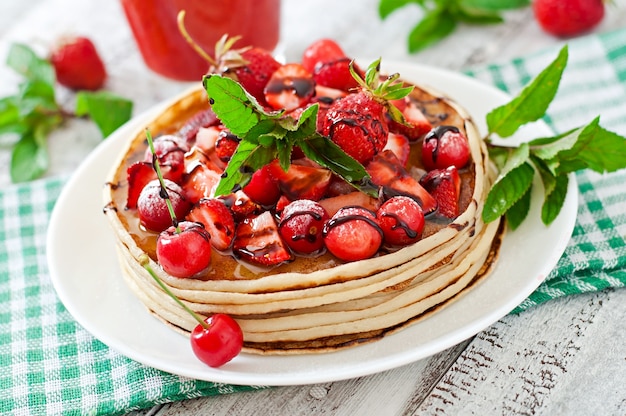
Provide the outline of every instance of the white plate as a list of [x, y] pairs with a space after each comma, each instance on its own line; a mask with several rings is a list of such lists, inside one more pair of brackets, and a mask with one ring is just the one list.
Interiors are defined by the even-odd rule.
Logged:
[[[83, 163], [64, 188], [53, 211], [47, 241], [50, 274], [59, 297], [73, 317], [90, 333], [116, 351], [146, 365], [183, 376], [210, 381], [248, 385], [291, 385], [325, 382], [367, 375], [404, 365], [440, 352], [476, 334], [508, 313], [534, 291], [557, 263], [571, 235], [577, 214], [577, 187], [573, 176], [569, 184], [568, 194], [562, 212], [550, 227], [544, 227], [539, 218], [540, 202], [533, 204], [529, 217], [519, 229], [506, 235], [498, 262], [493, 274], [459, 300], [428, 318], [404, 330], [376, 342], [329, 354], [290, 356], [259, 356], [243, 354], [217, 370], [204, 365], [194, 356], [187, 337], [174, 332], [151, 316], [125, 285], [117, 261], [112, 233], [104, 216], [101, 192], [106, 177], [130, 133], [143, 125], [157, 109], [131, 121], [102, 143]], [[459, 74], [423, 66], [400, 64], [386, 66], [400, 72], [405, 79], [433, 87], [452, 96], [472, 114], [481, 131], [485, 131], [484, 117], [487, 111], [509, 100], [504, 93]], [[537, 138], [549, 132], [547, 126], [538, 124], [531, 133]]]

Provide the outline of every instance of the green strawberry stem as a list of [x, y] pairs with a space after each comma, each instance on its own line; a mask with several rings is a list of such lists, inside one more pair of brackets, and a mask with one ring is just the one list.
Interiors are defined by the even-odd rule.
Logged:
[[152, 154], [152, 163], [153, 167], [156, 172], [161, 188], [160, 196], [164, 199], [170, 215], [172, 219], [172, 222], [176, 229], [176, 233], [179, 234], [181, 230], [178, 224], [178, 221], [172, 204], [166, 187], [155, 150], [151, 134], [148, 129], [146, 131], [146, 135], [149, 147]]
[[139, 258], [140, 263], [148, 272], [155, 281], [164, 291], [168, 295], [187, 312], [205, 329], [209, 329], [209, 325], [205, 322], [203, 318], [192, 310], [179, 299], [162, 281], [156, 274], [152, 268], [150, 267], [148, 255], [142, 254]]

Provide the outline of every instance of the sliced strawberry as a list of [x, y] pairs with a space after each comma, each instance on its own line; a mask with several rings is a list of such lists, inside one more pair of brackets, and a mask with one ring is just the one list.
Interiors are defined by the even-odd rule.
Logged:
[[234, 74], [234, 78], [262, 105], [267, 105], [264, 94], [264, 89], [272, 75], [281, 65], [279, 62], [274, 59], [270, 52], [260, 48], [250, 48], [241, 53], [242, 62], [234, 64], [231, 62], [226, 62], [226, 75], [230, 74]]
[[250, 199], [241, 189], [235, 192], [227, 195], [217, 197], [224, 202], [230, 209], [234, 216], [236, 221], [238, 222], [249, 216], [258, 214], [263, 211], [261, 206]]
[[284, 172], [277, 159], [268, 165], [269, 172], [277, 182], [280, 190], [289, 200], [293, 201], [299, 199], [308, 199], [316, 201], [320, 200], [325, 194], [331, 179], [331, 171], [323, 168], [295, 164], [291, 164], [288, 171]]
[[195, 205], [187, 215], [187, 220], [199, 223], [201, 223], [211, 236], [211, 245], [218, 250], [223, 251], [229, 249], [235, 234], [235, 224], [233, 214], [223, 201], [215, 198], [203, 198]]
[[392, 101], [395, 106], [400, 109], [404, 117], [405, 121], [408, 125], [405, 125], [390, 119], [389, 126], [389, 130], [392, 132], [404, 135], [411, 141], [414, 141], [422, 137], [432, 129], [432, 125], [423, 113], [409, 97], [405, 97], [404, 99]]
[[377, 212], [378, 221], [384, 235], [384, 239], [387, 244], [394, 246], [401, 246], [411, 244], [418, 241], [421, 237], [425, 222], [423, 211], [417, 202], [412, 198], [404, 196], [396, 196], [391, 198], [381, 205]]
[[152, 180], [158, 178], [150, 162], [138, 161], [129, 166], [127, 169], [127, 175], [128, 189], [126, 207], [128, 209], [133, 209], [137, 207], [137, 202], [140, 194], [144, 187]]
[[222, 130], [219, 135], [215, 143], [215, 149], [216, 155], [222, 162], [227, 163], [235, 152], [238, 146], [241, 139], [231, 133], [227, 130]]
[[408, 162], [411, 149], [409, 141], [406, 136], [399, 134], [393, 133], [389, 133], [387, 142], [383, 150], [391, 150], [396, 156], [399, 160], [402, 166], [406, 166]]
[[198, 112], [184, 124], [176, 134], [185, 140], [188, 144], [194, 141], [198, 132], [201, 127], [209, 127], [218, 124], [219, 121], [215, 113], [210, 109], [206, 109]]
[[373, 212], [361, 207], [344, 207], [334, 214], [332, 218], [326, 224], [324, 231], [324, 242], [328, 250], [334, 255], [340, 259], [346, 261], [354, 261], [366, 259], [371, 257], [377, 252], [381, 245], [383, 240], [383, 235], [376, 218]]
[[342, 208], [348, 206], [360, 206], [369, 210], [376, 211], [379, 205], [379, 200], [359, 191], [354, 191], [352, 192], [328, 198], [325, 198], [319, 201], [321, 204], [331, 217], [333, 215]]
[[272, 75], [264, 89], [264, 94], [266, 102], [273, 108], [278, 110], [283, 109], [287, 111], [291, 111], [297, 108], [301, 107], [310, 102], [315, 93], [315, 84], [312, 74], [301, 65], [296, 63], [290, 63], [282, 66], [275, 71]]
[[247, 261], [266, 266], [274, 266], [290, 260], [291, 256], [284, 242], [279, 234], [278, 227], [272, 215], [269, 211], [264, 211], [261, 215], [248, 217], [241, 222], [237, 228], [233, 244], [233, 253], [237, 256]]
[[186, 177], [183, 186], [185, 198], [194, 204], [203, 198], [209, 198], [213, 196], [215, 189], [221, 178], [220, 174], [203, 163], [197, 163]]
[[456, 218], [459, 214], [459, 200], [461, 180], [457, 169], [454, 165], [444, 169], [437, 169], [429, 171], [420, 181], [426, 190], [437, 200], [438, 206], [438, 213], [443, 216], [450, 218]]
[[323, 38], [315, 41], [306, 48], [303, 54], [301, 62], [305, 69], [312, 73], [314, 72], [317, 65], [336, 60], [345, 57], [345, 54], [342, 48], [332, 39]]
[[249, 183], [243, 187], [243, 191], [251, 200], [260, 205], [269, 206], [275, 205], [281, 195], [280, 190], [270, 171], [269, 165], [265, 165], [260, 169], [254, 172]]
[[399, 160], [391, 150], [385, 150], [375, 156], [372, 160], [365, 168], [370, 175], [372, 181], [375, 185], [382, 186], [385, 194], [392, 196], [396, 194], [404, 195], [413, 197], [420, 205], [425, 214], [432, 212], [437, 208], [437, 200], [432, 196], [421, 186], [419, 182], [410, 175]]
[[[349, 68], [352, 60], [346, 57], [341, 58], [322, 63], [317, 65], [313, 73], [313, 78], [317, 84], [323, 86], [347, 92], [358, 87], [358, 83], [351, 73]], [[362, 72], [360, 69], [356, 68], [357, 72]]]

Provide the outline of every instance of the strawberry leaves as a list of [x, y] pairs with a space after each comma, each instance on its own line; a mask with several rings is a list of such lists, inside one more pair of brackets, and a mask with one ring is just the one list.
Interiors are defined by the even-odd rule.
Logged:
[[22, 44], [12, 44], [5, 63], [25, 79], [19, 84], [17, 94], [0, 99], [0, 134], [13, 133], [19, 138], [13, 145], [10, 169], [10, 174], [12, 182], [23, 182], [35, 179], [45, 173], [49, 165], [47, 137], [51, 132], [61, 126], [64, 121], [71, 117], [90, 117], [95, 123], [105, 137], [130, 118], [132, 109], [132, 102], [108, 93], [100, 92], [95, 93], [82, 91], [77, 94], [77, 105], [75, 113], [66, 112], [56, 100], [55, 89], [55, 72], [49, 61], [38, 57], [32, 49]]
[[583, 169], [590, 169], [600, 173], [615, 171], [626, 167], [626, 138], [600, 127], [599, 116], [586, 125], [556, 136], [535, 139], [516, 148], [495, 145], [488, 137], [492, 134], [497, 134], [503, 138], [511, 136], [520, 126], [539, 120], [544, 114], [557, 92], [561, 77], [567, 63], [568, 51], [565, 45], [554, 61], [549, 65], [515, 98], [508, 103], [491, 111], [487, 116], [488, 134], [487, 141], [491, 159], [500, 167], [500, 173], [487, 197], [482, 216], [485, 222], [493, 221], [505, 214], [512, 230], [521, 224], [528, 214], [534, 174], [538, 173], [544, 188], [544, 199], [541, 212], [542, 223], [549, 225], [558, 215], [567, 196], [568, 174]]
[[365, 168], [331, 141], [317, 133], [316, 124], [318, 105], [311, 106], [304, 110], [297, 121], [281, 112], [267, 112], [243, 88], [240, 84], [228, 78], [217, 75], [204, 76], [203, 84], [207, 92], [212, 109], [227, 128], [242, 140], [231, 159], [215, 191], [216, 195], [227, 194], [244, 186], [249, 182], [254, 172], [277, 158], [283, 170], [287, 171], [290, 165], [293, 148], [297, 145], [308, 158], [339, 175], [356, 188], [371, 194], [373, 190], [366, 186], [368, 176]]

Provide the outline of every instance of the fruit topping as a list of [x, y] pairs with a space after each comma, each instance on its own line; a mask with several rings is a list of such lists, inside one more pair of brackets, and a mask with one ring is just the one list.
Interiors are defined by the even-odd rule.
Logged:
[[342, 48], [333, 39], [324, 38], [313, 42], [303, 51], [302, 62], [303, 67], [312, 73], [315, 71], [316, 67], [335, 60], [344, 58], [346, 56]]
[[269, 211], [265, 211], [259, 215], [247, 217], [238, 225], [233, 243], [233, 253], [238, 257], [249, 262], [265, 266], [273, 266], [291, 260], [291, 255], [283, 240], [282, 240], [278, 231], [278, 227], [272, 215]]
[[218, 158], [223, 162], [227, 163], [235, 152], [240, 140], [239, 138], [231, 133], [227, 130], [222, 130], [219, 134], [215, 143], [215, 151]]
[[126, 207], [128, 209], [133, 209], [137, 208], [137, 202], [142, 191], [149, 182], [157, 178], [156, 172], [154, 170], [151, 162], [137, 161], [130, 165], [127, 169], [127, 175], [128, 189]]
[[436, 210], [437, 206], [437, 202], [435, 198], [428, 193], [416, 179], [407, 172], [402, 163], [391, 150], [385, 150], [374, 157], [374, 159], [368, 164], [366, 168], [371, 177], [372, 182], [377, 185], [383, 187], [383, 193], [388, 197], [396, 195], [402, 195], [409, 196], [415, 199], [421, 207], [425, 215]]
[[279, 233], [289, 247], [297, 253], [310, 254], [319, 252], [324, 248], [324, 243], [322, 233], [324, 225], [329, 218], [324, 208], [318, 202], [302, 199], [290, 203], [284, 209], [280, 217], [279, 226]]
[[372, 257], [379, 249], [383, 240], [383, 236], [382, 231], [377, 221], [375, 213], [362, 207], [342, 207], [326, 224], [323, 231], [325, 245], [328, 250], [339, 259], [346, 261], [354, 261], [366, 259]]
[[55, 71], [57, 80], [60, 84], [74, 90], [97, 90], [102, 87], [107, 77], [106, 69], [103, 62], [92, 41], [85, 37], [78, 36], [65, 38], [55, 47], [51, 54], [50, 59]]
[[158, 232], [167, 229], [172, 223], [172, 219], [165, 199], [169, 199], [173, 207], [175, 219], [183, 219], [189, 210], [191, 205], [183, 196], [183, 189], [177, 184], [166, 179], [163, 182], [166, 188], [162, 188], [161, 183], [157, 178], [148, 183], [140, 193], [137, 204], [138, 213], [141, 225], [147, 229]]
[[208, 198], [214, 196], [215, 189], [221, 178], [220, 174], [203, 163], [195, 163], [190, 173], [187, 175], [183, 184], [184, 194], [185, 198], [192, 204], [197, 202], [203, 198]]
[[470, 158], [470, 152], [468, 140], [462, 132], [456, 127], [443, 125], [435, 127], [425, 136], [422, 145], [422, 161], [424, 166], [427, 170], [438, 169], [443, 169], [453, 165], [459, 169], [463, 168], [468, 162]]
[[[154, 141], [154, 145], [155, 153], [158, 158], [159, 162], [164, 178], [168, 179], [179, 184], [185, 171], [185, 154], [189, 149], [186, 143], [182, 143], [178, 137], [171, 135], [158, 136]], [[148, 148], [144, 160], [152, 163], [153, 154]]]
[[451, 166], [445, 169], [436, 169], [428, 172], [420, 181], [426, 190], [437, 200], [438, 208], [438, 214], [445, 217], [452, 218], [456, 218], [459, 214], [459, 199], [461, 182], [459, 173], [455, 166]]
[[377, 212], [378, 222], [383, 232], [385, 244], [396, 246], [402, 246], [414, 243], [420, 239], [425, 223], [423, 212], [421, 208], [414, 199], [403, 196], [395, 196], [383, 203]]
[[198, 112], [182, 126], [180, 130], [175, 134], [183, 138], [188, 144], [194, 141], [200, 128], [206, 128], [218, 124], [219, 120], [215, 114], [211, 109], [207, 109]]
[[211, 245], [216, 249], [222, 251], [229, 249], [233, 240], [235, 232], [235, 221], [232, 213], [222, 200], [213, 198], [203, 198], [195, 205], [187, 215], [186, 220], [202, 224], [211, 236]]
[[411, 149], [409, 141], [405, 135], [393, 133], [389, 133], [387, 142], [383, 150], [391, 150], [395, 155], [398, 159], [402, 166], [407, 166], [410, 154]]
[[287, 197], [290, 201], [294, 201], [298, 199], [308, 199], [318, 201], [324, 196], [331, 180], [331, 173], [329, 170], [319, 167], [295, 164], [291, 164], [286, 172], [283, 170], [277, 159], [267, 166], [271, 175], [277, 183], [281, 193]]
[[432, 125], [430, 122], [416, 104], [407, 97], [400, 100], [395, 100], [391, 103], [400, 110], [404, 118], [404, 123], [399, 122], [394, 120], [390, 120], [389, 125], [390, 131], [396, 133], [404, 135], [411, 141], [415, 141], [422, 137], [432, 129]]
[[302, 65], [295, 63], [288, 63], [277, 69], [272, 75], [264, 89], [264, 94], [266, 102], [274, 109], [279, 110], [283, 109], [288, 112], [304, 106], [310, 102], [315, 93], [315, 83], [310, 72], [305, 69]]
[[160, 233], [157, 243], [156, 250], [158, 261], [164, 271], [173, 276], [180, 278], [188, 278], [198, 274], [209, 267], [211, 260], [211, 246], [210, 241], [211, 237], [201, 224], [187, 221], [179, 222], [177, 227], [170, 225], [167, 229]]
[[254, 172], [249, 183], [243, 187], [243, 192], [254, 202], [263, 206], [274, 206], [282, 194], [276, 181], [270, 172], [270, 165], [266, 165]]

